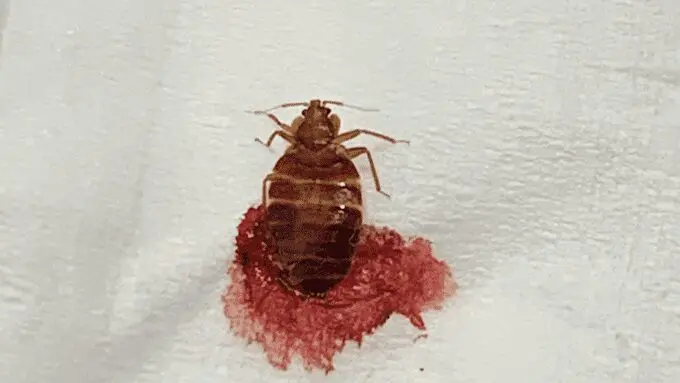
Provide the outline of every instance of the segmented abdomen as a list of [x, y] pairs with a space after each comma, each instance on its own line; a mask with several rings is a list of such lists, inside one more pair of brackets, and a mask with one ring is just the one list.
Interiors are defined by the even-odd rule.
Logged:
[[284, 156], [277, 164], [274, 170], [267, 194], [267, 220], [268, 228], [276, 246], [275, 262], [281, 269], [281, 280], [285, 285], [307, 295], [322, 295], [342, 280], [348, 274], [362, 222], [362, 203], [360, 182], [358, 173], [351, 160], [344, 160], [332, 167], [324, 168], [309, 168], [296, 163], [293, 159]]

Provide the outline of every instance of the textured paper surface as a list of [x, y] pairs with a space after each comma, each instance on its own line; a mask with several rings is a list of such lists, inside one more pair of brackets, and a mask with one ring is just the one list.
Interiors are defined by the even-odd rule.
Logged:
[[[290, 2], [24, 0], [6, 5], [0, 73], [0, 382], [76, 382], [469, 382], [670, 383], [680, 381], [680, 294], [678, 288], [680, 241], [680, 5], [675, 0], [470, 2], [435, 1], [400, 5], [388, 1]], [[432, 239], [438, 255], [455, 266], [460, 295], [443, 311], [426, 314], [430, 337], [412, 342], [417, 333], [404, 318], [393, 318], [358, 350], [350, 345], [337, 359], [333, 375], [305, 374], [298, 366], [285, 373], [270, 368], [256, 345], [246, 346], [227, 331], [219, 300], [239, 215], [258, 200], [261, 180], [284, 148], [280, 141], [270, 152], [252, 140], [267, 137], [274, 127], [268, 120], [242, 111], [321, 96], [381, 109], [380, 114], [340, 110], [345, 129], [368, 128], [411, 141], [411, 146], [392, 146], [367, 137], [356, 140], [372, 149], [382, 182], [392, 201], [373, 192], [366, 160], [358, 161], [365, 179], [369, 221]], [[288, 120], [297, 112], [288, 110], [280, 116]]]

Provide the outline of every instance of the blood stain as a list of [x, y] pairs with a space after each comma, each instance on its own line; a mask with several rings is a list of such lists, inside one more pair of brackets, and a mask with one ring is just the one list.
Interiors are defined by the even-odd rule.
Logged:
[[277, 268], [272, 264], [273, 249], [267, 244], [264, 218], [265, 210], [263, 206], [249, 208], [238, 227], [235, 257], [227, 270], [231, 280], [222, 297], [224, 311], [233, 332], [250, 343], [254, 341], [261, 345], [270, 364], [285, 371], [295, 356], [300, 357], [306, 370], [321, 369], [327, 374], [334, 369], [333, 357], [344, 348], [347, 341], [355, 341], [360, 345], [365, 336], [371, 334], [395, 312], [407, 317], [417, 329], [426, 330], [425, 324], [421, 315], [424, 311], [441, 308], [444, 301], [455, 294], [457, 286], [449, 265], [433, 257], [431, 242], [421, 237], [406, 239], [392, 229], [364, 224], [350, 270], [346, 277], [323, 298], [303, 298], [287, 289], [277, 282]]

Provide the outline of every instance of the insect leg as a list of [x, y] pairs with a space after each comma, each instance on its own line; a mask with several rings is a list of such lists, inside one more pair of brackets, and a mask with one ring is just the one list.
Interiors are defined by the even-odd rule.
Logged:
[[369, 130], [358, 129], [343, 133], [337, 136], [333, 141], [336, 144], [344, 142], [354, 138], [361, 134], [365, 134], [373, 136], [390, 142], [394, 144], [401, 142], [409, 144], [410, 142], [406, 140], [398, 140], [388, 136]]
[[266, 143], [259, 139], [260, 138], [255, 138], [255, 141], [260, 143], [267, 147], [270, 147], [273, 140], [276, 136], [279, 136], [288, 142], [292, 144], [296, 143], [295, 137], [289, 133], [285, 132], [286, 131], [277, 130], [272, 133], [269, 137]]
[[269, 118], [275, 123], [282, 129], [288, 132], [293, 133], [294, 133], [294, 131], [292, 127], [280, 121], [275, 115], [271, 113], [267, 113], [266, 111], [252, 111], [253, 114], [261, 115], [265, 115]]
[[362, 154], [366, 154], [369, 162], [374, 181], [376, 190], [388, 198], [390, 198], [390, 195], [382, 191], [376, 169], [370, 151], [365, 147], [356, 147], [347, 149], [348, 158], [353, 159], [357, 157]]

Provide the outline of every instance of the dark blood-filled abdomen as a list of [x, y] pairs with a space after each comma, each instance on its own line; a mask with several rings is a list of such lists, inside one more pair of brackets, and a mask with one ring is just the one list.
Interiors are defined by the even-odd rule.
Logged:
[[267, 223], [269, 234], [276, 248], [274, 263], [280, 270], [280, 281], [285, 285], [305, 295], [322, 296], [342, 280], [348, 274], [362, 222], [362, 200], [359, 173], [350, 159], [339, 158], [336, 164], [326, 167], [311, 167], [297, 162], [293, 155], [288, 154], [283, 156], [277, 163], [271, 176], [266, 198], [267, 206]]

